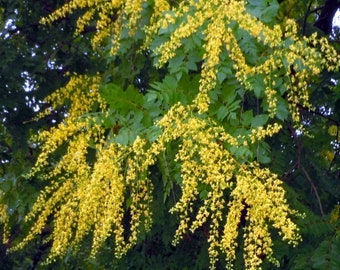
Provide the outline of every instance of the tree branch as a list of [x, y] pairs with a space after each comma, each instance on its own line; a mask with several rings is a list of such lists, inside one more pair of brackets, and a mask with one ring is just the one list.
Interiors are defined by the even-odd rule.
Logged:
[[310, 184], [313, 191], [315, 195], [319, 206], [320, 212], [323, 218], [325, 216], [323, 208], [320, 197], [317, 190], [316, 186], [313, 181], [308, 172], [305, 168], [301, 161], [301, 156], [302, 148], [301, 141], [296, 134], [295, 130], [294, 129], [289, 121], [286, 121], [287, 125], [294, 140], [296, 144], [297, 148], [297, 160], [293, 168], [297, 167], [300, 171], [301, 170]]
[[312, 1], [311, 0], [308, 6], [307, 11], [304, 18], [303, 25], [303, 31], [302, 29], [303, 35], [305, 35], [307, 22], [307, 19], [311, 11], [310, 11], [312, 3], [314, 2]]
[[302, 171], [309, 182], [314, 192], [317, 199], [320, 211], [320, 212], [323, 218], [325, 215], [323, 209], [323, 208], [318, 192], [316, 187], [310, 176], [304, 166], [300, 163], [298, 164], [298, 168]]
[[302, 110], [313, 114], [324, 118], [331, 122], [335, 123], [338, 126], [340, 126], [340, 121], [337, 120], [327, 115], [325, 115], [322, 113], [311, 109], [304, 106], [300, 104], [296, 104], [297, 108], [298, 107]]

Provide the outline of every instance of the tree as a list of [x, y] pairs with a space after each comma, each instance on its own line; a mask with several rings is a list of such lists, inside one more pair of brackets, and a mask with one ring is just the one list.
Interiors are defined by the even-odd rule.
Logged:
[[[339, 266], [339, 186], [336, 182], [339, 178], [339, 90], [337, 73], [339, 66], [338, 44], [319, 33], [313, 24], [329, 34], [329, 30], [315, 12], [333, 9], [326, 0], [323, 10], [310, 1], [163, 1], [121, 1], [105, 2], [72, 0], [41, 20], [42, 24], [51, 24], [71, 15], [78, 17], [74, 36], [88, 38], [88, 29], [96, 29], [91, 38], [92, 52], [101, 62], [92, 70], [72, 71], [68, 83], [45, 98], [46, 109], [39, 112], [40, 120], [56, 110], [62, 110], [64, 119], [54, 127], [39, 131], [36, 140], [42, 150], [27, 178], [38, 178], [46, 184], [25, 219], [31, 226], [30, 232], [12, 248], [12, 252], [22, 248], [38, 236], [51, 243], [47, 264], [79, 252], [89, 256], [88, 265], [94, 265], [108, 252], [114, 252], [118, 260], [112, 264], [128, 266], [124, 256], [135, 256], [135, 264], [130, 267], [160, 265], [160, 258], [167, 258], [163, 268], [192, 267], [193, 259], [197, 268], [220, 267], [226, 262], [228, 268], [270, 268], [281, 264], [281, 268], [329, 268]], [[181, 254], [185, 258], [179, 263], [179, 252], [170, 245], [171, 230], [174, 236], [172, 244], [195, 252]], [[8, 235], [6, 224], [9, 214], [3, 198], [2, 217], [5, 224], [5, 242]], [[293, 254], [283, 240], [295, 246], [301, 242], [298, 254]], [[148, 259], [138, 257], [140, 250]], [[291, 9], [296, 3], [303, 9]], [[155, 242], [160, 250], [151, 247]]]
[[39, 262], [39, 258], [44, 246], [37, 241], [29, 247], [27, 251], [8, 256], [5, 251], [11, 246], [16, 235], [27, 233], [27, 229], [21, 221], [35, 200], [39, 191], [45, 185], [35, 178], [27, 180], [22, 176], [28, 173], [34, 162], [38, 152], [36, 146], [29, 137], [39, 129], [50, 127], [60, 122], [65, 112], [63, 108], [54, 111], [50, 116], [38, 121], [34, 120], [38, 111], [50, 106], [43, 102], [44, 98], [54, 90], [64, 85], [69, 80], [67, 72], [91, 72], [99, 70], [96, 63], [98, 59], [97, 53], [91, 52], [90, 42], [91, 29], [87, 29], [88, 36], [83, 38], [73, 36], [77, 15], [60, 20], [49, 26], [44, 26], [39, 23], [41, 17], [46, 16], [60, 5], [59, 1], [16, 1], [0, 1], [1, 10], [0, 51], [1, 55], [0, 82], [0, 173], [0, 188], [4, 195], [1, 200], [6, 201], [7, 209], [10, 214], [11, 238], [6, 245], [1, 246], [0, 251], [1, 268], [14, 269], [20, 266], [24, 268]]

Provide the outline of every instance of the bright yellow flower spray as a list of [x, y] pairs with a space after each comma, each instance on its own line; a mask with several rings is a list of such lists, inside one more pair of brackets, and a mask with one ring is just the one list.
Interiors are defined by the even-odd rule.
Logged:
[[[72, 0], [43, 20], [42, 23], [50, 23], [78, 9], [86, 10], [78, 21], [76, 35], [82, 33], [89, 22], [95, 20], [97, 30], [92, 41], [94, 49], [101, 50], [107, 42], [112, 42], [111, 55], [119, 55], [120, 43], [125, 29], [131, 38], [138, 31], [142, 30], [145, 36], [140, 50], [150, 50], [157, 59], [156, 67], [163, 67], [177, 55], [183, 40], [200, 32], [204, 38], [203, 47], [202, 66], [200, 72], [199, 88], [191, 104], [185, 105], [177, 103], [154, 124], [161, 130], [155, 141], [148, 141], [140, 135], [131, 145], [123, 145], [106, 140], [104, 127], [90, 115], [93, 104], [98, 101], [100, 111], [109, 113], [109, 107], [101, 97], [99, 91], [100, 75], [88, 76], [73, 75], [67, 86], [50, 95], [46, 100], [54, 106], [61, 106], [67, 99], [70, 103], [69, 113], [59, 126], [40, 133], [37, 138], [42, 142], [42, 152], [31, 174], [42, 174], [52, 155], [60, 146], [67, 145], [67, 151], [45, 178], [52, 182], [39, 196], [27, 220], [36, 220], [29, 234], [15, 249], [22, 247], [41, 233], [49, 217], [54, 216], [50, 261], [64, 255], [69, 248], [77, 249], [86, 235], [92, 235], [92, 256], [96, 255], [102, 244], [113, 235], [116, 258], [120, 258], [136, 243], [141, 231], [148, 231], [152, 225], [152, 214], [150, 207], [152, 200], [153, 184], [149, 177], [149, 169], [172, 141], [179, 145], [175, 160], [180, 166], [181, 176], [181, 197], [171, 209], [171, 213], [178, 213], [179, 223], [173, 243], [178, 243], [186, 232], [193, 232], [208, 221], [210, 225], [208, 238], [210, 262], [213, 269], [220, 253], [224, 253], [231, 270], [236, 256], [237, 241], [241, 219], [244, 218], [244, 260], [246, 269], [259, 269], [264, 255], [271, 263], [280, 264], [274, 257], [270, 227], [276, 228], [282, 238], [294, 246], [301, 240], [298, 228], [291, 219], [296, 211], [290, 209], [285, 198], [285, 191], [278, 177], [255, 161], [243, 162], [236, 158], [230, 149], [253, 144], [272, 136], [280, 131], [281, 125], [276, 122], [258, 127], [250, 128], [248, 135], [234, 136], [209, 115], [211, 100], [210, 93], [216, 88], [222, 53], [226, 53], [232, 61], [236, 79], [250, 93], [257, 93], [251, 78], [260, 74], [265, 76], [263, 96], [268, 100], [268, 115], [272, 119], [276, 116], [278, 103], [277, 94], [283, 85], [287, 91], [287, 98], [292, 119], [298, 125], [300, 118], [296, 103], [309, 107], [308, 80], [317, 75], [325, 68], [337, 69], [340, 63], [339, 58], [325, 39], [318, 40], [316, 36], [302, 39], [298, 37], [296, 24], [290, 19], [283, 25], [268, 26], [247, 12], [246, 1], [226, 0], [205, 1], [180, 1], [176, 4], [171, 1], [155, 0], [152, 7], [148, 6], [150, 1], [122, 1]], [[240, 46], [236, 31], [231, 27], [235, 24], [257, 42], [267, 47], [267, 52], [256, 65], [248, 63]], [[174, 29], [166, 41], [154, 48], [153, 41], [160, 31], [170, 27]], [[129, 228], [131, 233], [126, 236], [123, 220], [128, 197], [128, 206], [131, 217]], [[153, 10], [148, 23], [140, 29], [140, 21], [146, 8]], [[201, 183], [211, 188], [207, 195], [200, 203], [198, 187]], [[87, 163], [86, 156], [89, 148], [96, 149], [96, 162], [92, 165]], [[278, 70], [283, 70], [283, 81], [278, 84], [271, 76]], [[321, 52], [309, 44], [322, 45]], [[283, 39], [289, 39], [290, 43], [284, 44]], [[194, 205], [199, 205], [198, 210], [194, 211]]]

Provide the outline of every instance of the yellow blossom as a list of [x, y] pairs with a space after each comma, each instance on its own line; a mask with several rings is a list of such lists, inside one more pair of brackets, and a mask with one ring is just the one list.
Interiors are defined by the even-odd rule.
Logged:
[[[45, 171], [44, 178], [52, 182], [40, 194], [26, 220], [35, 222], [26, 238], [14, 249], [22, 247], [42, 232], [50, 216], [54, 217], [50, 261], [64, 255], [69, 248], [77, 249], [84, 238], [92, 233], [92, 256], [96, 255], [103, 244], [111, 235], [114, 239], [115, 257], [120, 258], [136, 243], [141, 232], [150, 230], [152, 223], [151, 209], [153, 184], [149, 177], [149, 168], [157, 162], [157, 158], [173, 142], [178, 143], [178, 150], [174, 158], [180, 169], [180, 177], [173, 184], [178, 184], [182, 194], [170, 211], [179, 215], [179, 222], [173, 243], [177, 244], [185, 233], [195, 231], [205, 223], [209, 224], [208, 250], [212, 269], [217, 261], [219, 252], [224, 253], [231, 269], [235, 259], [239, 233], [243, 232], [245, 269], [259, 269], [264, 255], [271, 263], [278, 264], [273, 254], [272, 228], [276, 229], [283, 239], [295, 246], [301, 239], [298, 229], [291, 219], [295, 212], [289, 208], [282, 184], [278, 177], [252, 160], [242, 163], [233, 155], [231, 149], [250, 145], [278, 133], [282, 127], [275, 121], [279, 99], [285, 93], [291, 116], [296, 123], [300, 123], [300, 115], [296, 104], [310, 108], [308, 82], [325, 68], [331, 71], [339, 69], [339, 56], [326, 39], [320, 39], [315, 35], [301, 39], [298, 34], [298, 26], [293, 20], [286, 20], [283, 24], [270, 27], [248, 13], [246, 9], [247, 1], [225, 0], [199, 0], [181, 1], [175, 5], [172, 1], [160, 0], [150, 1], [140, 0], [136, 1], [128, 0], [97, 1], [72, 0], [41, 21], [48, 23], [63, 17], [77, 9], [85, 10], [77, 22], [76, 35], [82, 35], [86, 26], [94, 22], [97, 28], [92, 41], [93, 47], [99, 49], [110, 40], [111, 54], [118, 54], [123, 31], [127, 30], [129, 38], [138, 32], [144, 35], [141, 49], [149, 50], [158, 57], [157, 67], [165, 66], [177, 53], [186, 39], [194, 35], [202, 34], [202, 63], [197, 94], [189, 105], [175, 104], [155, 123], [161, 130], [159, 136], [152, 142], [147, 141], [142, 134], [126, 147], [113, 141], [107, 140], [105, 128], [89, 115], [95, 103], [99, 103], [99, 112], [109, 117], [110, 111], [98, 92], [102, 77], [98, 74], [91, 76], [73, 74], [67, 85], [45, 99], [52, 106], [42, 113], [41, 117], [68, 102], [67, 114], [64, 121], [49, 130], [42, 131], [36, 137], [42, 144], [41, 153], [30, 175]], [[221, 64], [222, 54], [230, 60], [239, 88], [252, 94], [255, 90], [253, 78], [264, 78], [261, 92], [268, 105], [269, 124], [248, 130], [248, 135], [234, 136], [224, 125], [216, 123], [210, 114], [211, 104], [210, 95], [218, 86], [217, 75]], [[263, 51], [254, 53], [256, 59], [249, 61], [240, 40], [238, 31], [244, 31]], [[162, 43], [152, 44], [160, 31], [171, 27], [175, 28]], [[0, 217], [2, 222], [7, 222], [6, 207], [0, 204]], [[141, 23], [142, 14], [147, 11], [151, 12], [149, 22]], [[92, 165], [88, 160], [90, 149], [95, 149], [96, 154]], [[126, 211], [131, 217], [128, 228], [123, 226]], [[331, 126], [328, 133], [335, 137], [335, 128]], [[57, 151], [63, 147], [65, 151], [60, 158]], [[126, 230], [132, 232], [126, 237]]]

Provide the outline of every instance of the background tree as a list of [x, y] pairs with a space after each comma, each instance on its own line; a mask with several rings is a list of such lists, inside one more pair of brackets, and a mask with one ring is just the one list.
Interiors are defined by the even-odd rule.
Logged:
[[[35, 24], [43, 41], [45, 32], [56, 31], [52, 43], [31, 43], [24, 30], [17, 30], [24, 15], [16, 5], [6, 5], [4, 14], [12, 14], [14, 21], [9, 20], [9, 15], [4, 16], [3, 38], [10, 43], [15, 41], [9, 32], [21, 36], [30, 62], [45, 63], [38, 72], [29, 72], [22, 66], [13, 78], [24, 78], [16, 83], [18, 98], [28, 100], [25, 104], [14, 106], [12, 110], [25, 109], [33, 112], [28, 119], [33, 119], [34, 109], [39, 104], [39, 121], [29, 122], [30, 129], [55, 126], [39, 133], [41, 152], [33, 169], [26, 177], [39, 188], [46, 185], [29, 215], [32, 228], [13, 250], [30, 243], [33, 238], [40, 239], [27, 263], [33, 267], [48, 255], [42, 248], [46, 248], [45, 239], [53, 239], [48, 261], [55, 267], [63, 264], [86, 267], [161, 268], [193, 268], [222, 267], [226, 258], [230, 266], [238, 269], [257, 267], [270, 268], [281, 263], [280, 268], [337, 268], [339, 264], [339, 217], [339, 152], [338, 133], [339, 125], [338, 61], [336, 32], [331, 39], [311, 34], [317, 31], [314, 24], [329, 35], [329, 21], [321, 23], [322, 13], [336, 10], [337, 1], [326, 1], [323, 8], [318, 1], [242, 1], [212, 2], [122, 1], [102, 3], [70, 1], [46, 19], [50, 26]], [[17, 198], [22, 185], [25, 189], [30, 186], [20, 177], [19, 186], [14, 182], [27, 166], [19, 169], [10, 149], [13, 124], [5, 118], [14, 115], [3, 104], [5, 149], [3, 187], [3, 221], [20, 222], [26, 208], [19, 210]], [[282, 237], [296, 244], [300, 237], [294, 224], [299, 226], [303, 240], [297, 251], [282, 243]], [[54, 83], [44, 87], [43, 82], [51, 68], [59, 74]], [[28, 198], [22, 198], [24, 207], [30, 206], [37, 193], [31, 187]], [[9, 166], [15, 167], [14, 178], [7, 179]], [[28, 81], [34, 82], [34, 91], [27, 92]], [[85, 59], [89, 65], [77, 65], [77, 59]], [[21, 138], [26, 149], [27, 131]], [[304, 220], [291, 209], [305, 214]], [[120, 260], [111, 260], [113, 251]], [[170, 245], [174, 235], [177, 247]], [[76, 34], [71, 35], [64, 23]], [[41, 9], [27, 8], [36, 11], [40, 16]], [[61, 53], [46, 53], [51, 49]], [[53, 264], [53, 258], [63, 257]], [[93, 49], [88, 48], [90, 38]]]
[[49, 106], [42, 100], [51, 92], [65, 84], [68, 80], [67, 72], [93, 72], [98, 70], [97, 66], [98, 54], [92, 52], [89, 41], [93, 28], [86, 29], [88, 35], [81, 38], [73, 35], [75, 27], [76, 16], [70, 16], [46, 27], [38, 23], [42, 16], [46, 16], [59, 6], [61, 1], [1, 1], [1, 31], [0, 38], [1, 64], [0, 79], [1, 83], [0, 94], [0, 116], [1, 120], [0, 133], [0, 184], [10, 217], [10, 222], [12, 229], [12, 235], [10, 241], [5, 245], [1, 245], [1, 268], [7, 269], [35, 267], [46, 247], [38, 241], [24, 252], [9, 256], [5, 252], [11, 245], [15, 237], [27, 230], [22, 224], [22, 220], [36, 198], [39, 190], [45, 185], [34, 178], [28, 180], [23, 177], [30, 169], [35, 162], [37, 151], [37, 145], [30, 140], [31, 135], [40, 129], [53, 126], [60, 122], [66, 110], [62, 107], [52, 112], [50, 116], [35, 122], [34, 118], [39, 111]]

